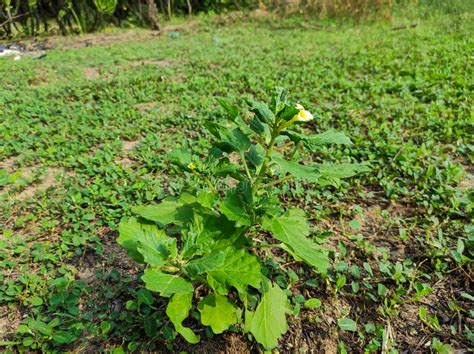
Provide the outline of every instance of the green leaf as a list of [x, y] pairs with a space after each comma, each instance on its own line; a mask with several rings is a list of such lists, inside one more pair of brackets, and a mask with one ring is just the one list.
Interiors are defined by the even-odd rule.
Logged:
[[[166, 200], [161, 203], [157, 205], [144, 205], [136, 206], [132, 208], [132, 212], [147, 220], [155, 222], [162, 226], [172, 223], [179, 225], [188, 220], [192, 217], [192, 212], [191, 208], [182, 201]], [[195, 200], [191, 201], [194, 202]]]
[[77, 337], [73, 334], [69, 332], [65, 331], [58, 331], [54, 333], [52, 337], [53, 341], [57, 343], [58, 344], [67, 344], [71, 343], [76, 340]]
[[215, 251], [212, 253], [191, 261], [187, 264], [186, 269], [191, 277], [198, 275], [210, 270], [215, 269], [223, 265], [225, 261], [225, 256], [224, 252], [220, 251]]
[[168, 237], [163, 230], [161, 230], [155, 225], [138, 222], [134, 217], [127, 220], [123, 220], [119, 226], [119, 236], [116, 241], [126, 249], [130, 257], [141, 263], [145, 262], [157, 266], [162, 265], [166, 262], [167, 258], [176, 254], [176, 239]]
[[195, 344], [200, 341], [200, 336], [196, 335], [191, 329], [183, 326], [182, 323], [188, 316], [190, 310], [192, 306], [192, 301], [193, 293], [186, 293], [174, 294], [171, 298], [168, 304], [166, 309], [166, 313], [175, 327], [176, 331], [182, 335], [189, 343]]
[[146, 284], [146, 288], [152, 291], [159, 292], [161, 296], [165, 297], [169, 297], [174, 294], [191, 293], [194, 291], [193, 285], [188, 281], [176, 275], [173, 275], [161, 272], [160, 270], [153, 268], [147, 268], [141, 278]]
[[238, 193], [234, 191], [229, 191], [226, 196], [226, 197], [220, 204], [220, 210], [228, 219], [236, 222], [238, 227], [239, 226], [243, 225], [248, 226], [252, 225], [250, 216], [245, 209], [245, 204]]
[[254, 313], [250, 312], [246, 313], [246, 327], [252, 334], [256, 340], [258, 342], [263, 345], [265, 349], [269, 350], [276, 347], [278, 344], [278, 340], [287, 330], [286, 314], [288, 311], [288, 301], [286, 293], [277, 285], [269, 284], [266, 288], [260, 301]]
[[248, 98], [247, 101], [250, 106], [250, 110], [256, 114], [256, 115], [262, 122], [269, 123], [273, 122], [274, 118], [274, 114], [273, 113], [270, 109], [265, 103], [257, 101], [251, 98]]
[[286, 160], [279, 154], [273, 153], [271, 157], [271, 161], [276, 164], [282, 175], [288, 173], [298, 180], [305, 180], [311, 182], [315, 182], [319, 179], [320, 175], [315, 165], [302, 165], [295, 161]]
[[355, 331], [357, 330], [357, 326], [356, 322], [349, 318], [345, 318], [338, 320], [338, 325], [341, 330], [348, 331]]
[[370, 172], [370, 167], [365, 164], [353, 163], [343, 163], [339, 164], [321, 164], [317, 165], [320, 175], [318, 182], [318, 184], [323, 185], [332, 185], [337, 186], [340, 179], [349, 178], [361, 173]]
[[226, 128], [221, 131], [221, 138], [222, 142], [232, 147], [232, 150], [236, 151], [245, 152], [249, 148], [251, 144], [250, 140], [246, 134], [239, 128], [235, 128], [231, 130]]
[[216, 100], [221, 107], [228, 113], [229, 117], [233, 122], [238, 115], [238, 107], [234, 105], [229, 104], [224, 98], [220, 97], [216, 97]]
[[154, 301], [152, 293], [146, 289], [141, 289], [137, 291], [137, 297], [140, 302], [148, 306], [150, 306], [152, 305]]
[[317, 146], [329, 144], [352, 145], [352, 141], [344, 133], [335, 131], [334, 130], [330, 130], [325, 132], [317, 134], [310, 135], [300, 134], [293, 131], [289, 131], [282, 133], [289, 137], [292, 141], [297, 142], [302, 141], [307, 148], [314, 150]]
[[37, 320], [29, 323], [28, 327], [32, 330], [48, 336], [52, 334], [53, 328], [49, 325], [39, 320]]
[[317, 298], [310, 298], [312, 299], [307, 299], [304, 304], [306, 308], [313, 309], [321, 307], [321, 300]]
[[228, 291], [229, 287], [233, 286], [243, 295], [246, 291], [246, 287], [251, 286], [255, 288], [259, 288], [261, 280], [261, 266], [256, 256], [250, 254], [244, 249], [236, 249], [228, 246], [224, 251], [225, 253], [225, 260], [222, 265], [208, 272], [208, 280], [216, 291], [221, 295], [225, 295]]
[[39, 306], [43, 304], [43, 302], [42, 298], [38, 297], [39, 296], [34, 296], [30, 301], [33, 306]]
[[145, 332], [148, 337], [152, 337], [156, 335], [158, 327], [157, 328], [157, 323], [155, 317], [151, 316], [149, 316], [144, 318], [143, 323], [144, 328]]
[[187, 167], [192, 161], [192, 155], [189, 151], [189, 149], [186, 149], [183, 148], [179, 149], [174, 149], [173, 151], [169, 153], [167, 157], [169, 162], [173, 164], [187, 168]]
[[258, 167], [262, 164], [264, 160], [265, 152], [263, 148], [260, 144], [256, 144], [258, 145], [252, 145], [250, 149], [246, 154], [246, 158], [253, 166]]
[[237, 312], [237, 307], [228, 300], [227, 297], [219, 295], [208, 295], [199, 302], [198, 309], [201, 314], [201, 323], [211, 327], [212, 331], [216, 334], [222, 333], [238, 321]]
[[279, 240], [288, 246], [294, 253], [297, 256], [310, 265], [314, 267], [316, 271], [322, 274], [326, 274], [329, 266], [328, 251], [307, 238], [309, 234], [309, 227], [303, 211], [299, 209], [292, 209], [280, 217], [264, 216], [263, 221], [262, 228], [272, 233], [273, 237]]

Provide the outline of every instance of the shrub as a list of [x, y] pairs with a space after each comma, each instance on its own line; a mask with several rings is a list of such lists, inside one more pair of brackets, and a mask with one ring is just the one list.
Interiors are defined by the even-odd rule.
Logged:
[[[207, 183], [207, 187], [190, 186], [176, 198], [167, 198], [157, 205], [136, 206], [133, 210], [136, 217], [122, 220], [117, 241], [133, 259], [146, 265], [142, 278], [147, 288], [169, 299], [166, 312], [175, 329], [190, 343], [196, 343], [201, 339], [191, 329], [182, 325], [192, 308], [197, 308], [202, 324], [211, 328], [214, 333], [221, 333], [233, 326], [251, 334], [266, 349], [274, 348], [287, 329], [286, 315], [289, 310], [286, 290], [279, 287], [263, 265], [262, 249], [278, 250], [309, 266], [318, 274], [325, 277], [329, 264], [328, 250], [317, 240], [312, 240], [308, 222], [302, 209], [292, 208], [286, 210], [280, 199], [281, 187], [294, 179], [318, 185], [337, 185], [340, 180], [368, 170], [365, 164], [330, 164], [302, 163], [304, 154], [312, 151], [322, 144], [351, 144], [351, 140], [342, 133], [333, 131], [310, 135], [303, 134], [297, 126], [313, 121], [313, 115], [301, 106], [289, 102], [286, 90], [280, 88], [275, 90], [269, 105], [248, 98], [250, 113], [241, 110], [222, 99], [217, 100], [226, 112], [226, 119], [207, 123], [207, 128], [214, 138], [207, 156], [199, 157], [186, 150], [176, 150], [168, 157], [190, 180], [194, 177]], [[233, 187], [225, 182], [230, 179], [235, 182]]]

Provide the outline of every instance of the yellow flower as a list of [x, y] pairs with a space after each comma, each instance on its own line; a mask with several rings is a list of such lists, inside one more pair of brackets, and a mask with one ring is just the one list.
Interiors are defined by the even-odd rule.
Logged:
[[301, 104], [297, 104], [295, 108], [299, 110], [298, 114], [295, 115], [292, 120], [295, 121], [305, 122], [313, 120], [313, 115], [308, 111], [304, 109], [304, 108]]
[[193, 163], [189, 163], [187, 166], [188, 169], [192, 170], [196, 169], [196, 167]]

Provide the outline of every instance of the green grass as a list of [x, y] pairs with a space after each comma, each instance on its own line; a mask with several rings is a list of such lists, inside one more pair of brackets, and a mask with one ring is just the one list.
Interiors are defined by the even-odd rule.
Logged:
[[[150, 37], [141, 32], [137, 39], [78, 48], [58, 47], [41, 60], [0, 61], [0, 251], [0, 332], [11, 347], [50, 350], [96, 350], [115, 347], [149, 350], [162, 348], [190, 350], [174, 334], [163, 313], [164, 303], [157, 297], [146, 300], [139, 270], [115, 244], [117, 222], [136, 204], [157, 202], [166, 195], [177, 194], [186, 183], [167, 162], [167, 153], [180, 146], [199, 153], [210, 144], [202, 126], [207, 121], [224, 117], [214, 98], [221, 95], [241, 105], [246, 94], [262, 98], [275, 86], [286, 86], [318, 119], [307, 128], [315, 133], [333, 128], [343, 131], [355, 142], [351, 148], [327, 147], [314, 156], [314, 160], [339, 161], [348, 155], [351, 161], [370, 161], [372, 173], [342, 184], [337, 190], [332, 187], [318, 189], [297, 183], [285, 192], [286, 198], [303, 206], [312, 220], [314, 236], [323, 236], [333, 248], [331, 276], [324, 280], [295, 265], [280, 266], [269, 253], [267, 269], [278, 276], [280, 286], [291, 288], [293, 309], [290, 333], [282, 340], [281, 348], [329, 345], [347, 351], [411, 350], [450, 344], [454, 349], [473, 349], [470, 284], [473, 237], [473, 175], [474, 93], [473, 70], [474, 31], [472, 15], [462, 20], [447, 17], [431, 19], [413, 29], [396, 31], [378, 24], [327, 31], [310, 30], [298, 27], [273, 30], [261, 21], [218, 27], [209, 22], [181, 31], [181, 37]], [[201, 348], [211, 350], [228, 343], [229, 336], [213, 338], [206, 330]], [[308, 298], [321, 298], [321, 308], [304, 308]], [[244, 335], [237, 335], [242, 351], [251, 348]]]

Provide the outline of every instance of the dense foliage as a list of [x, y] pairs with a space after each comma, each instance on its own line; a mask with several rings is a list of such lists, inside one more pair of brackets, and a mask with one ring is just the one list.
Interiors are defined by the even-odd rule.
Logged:
[[225, 9], [235, 9], [242, 6], [247, 8], [254, 2], [218, 0], [178, 0], [174, 1], [168, 0], [88, 0], [0, 0], [0, 36], [10, 36], [19, 34], [28, 35], [33, 35], [43, 32], [49, 32], [57, 28], [62, 34], [91, 32], [111, 23], [118, 25], [130, 23], [147, 26], [153, 26], [155, 21], [159, 21], [157, 12], [158, 8], [162, 15], [169, 17], [173, 14], [179, 14], [206, 11], [221, 11]]
[[292, 1], [270, 0], [128, 0], [0, 0], [0, 37], [29, 36], [44, 33], [57, 33], [66, 34], [90, 32], [100, 29], [107, 25], [125, 26], [136, 25], [160, 30], [160, 23], [164, 18], [169, 19], [172, 15], [193, 14], [204, 12], [209, 13], [220, 13], [231, 10], [252, 10], [257, 8], [264, 13], [272, 12], [281, 18], [296, 13], [315, 18], [339, 18], [359, 20], [366, 17], [391, 20], [394, 11], [405, 12], [413, 9], [416, 13], [423, 12], [424, 17], [432, 15], [440, 12], [457, 14], [474, 9], [474, 1], [454, 0], [445, 1], [435, 0], [296, 0]]
[[[305, 137], [336, 130], [351, 138], [352, 144], [317, 145], [306, 151], [301, 165], [369, 162], [371, 171], [326, 186], [303, 180], [289, 180], [274, 191], [283, 211], [297, 207], [308, 222], [302, 233], [313, 244], [328, 249], [325, 275], [295, 257], [290, 248], [245, 248], [253, 259], [258, 256], [261, 272], [272, 281], [270, 300], [280, 303], [285, 293], [288, 331], [277, 343], [281, 352], [301, 348], [324, 348], [329, 352], [425, 351], [448, 352], [454, 348], [469, 351], [473, 348], [472, 315], [472, 264], [474, 239], [473, 124], [472, 50], [474, 46], [472, 14], [420, 21], [417, 27], [393, 32], [387, 25], [333, 26], [319, 32], [285, 20], [277, 29], [259, 21], [222, 26], [213, 19], [180, 29], [181, 36], [154, 36], [142, 30], [125, 31], [88, 46], [80, 40], [49, 51], [43, 59], [0, 60], [0, 135], [0, 343], [6, 351], [149, 351], [167, 348], [174, 351], [251, 350], [256, 346], [235, 327], [216, 335], [226, 325], [213, 323], [211, 314], [201, 315], [219, 300], [211, 298], [199, 306], [199, 300], [211, 294], [208, 286], [196, 286], [188, 317], [179, 325], [188, 307], [167, 310], [169, 300], [146, 288], [145, 266], [131, 260], [116, 242], [122, 218], [136, 219], [141, 206], [160, 205], [166, 197], [182, 198], [182, 190], [210, 190], [235, 185], [235, 179], [209, 174], [207, 180], [198, 174], [217, 138], [206, 129], [207, 123], [230, 124], [225, 111], [217, 102], [218, 96], [239, 107], [240, 116], [246, 118], [248, 96], [271, 107], [271, 88], [284, 85], [316, 118], [297, 127], [296, 132]], [[249, 237], [249, 242], [278, 244], [268, 223]], [[180, 240], [182, 225], [164, 228], [154, 223], [147, 225], [170, 238]], [[256, 282], [247, 308], [255, 311], [266, 295]], [[196, 158], [180, 167], [170, 153], [184, 150]], [[275, 151], [288, 157], [292, 142], [281, 136]], [[202, 340], [190, 346], [179, 333], [186, 327]], [[243, 309], [237, 291], [229, 286], [228, 298]], [[237, 163], [238, 153], [224, 157]], [[239, 162], [239, 176], [248, 174]], [[234, 323], [235, 316], [228, 316], [225, 323]], [[268, 171], [281, 175], [276, 166]]]

